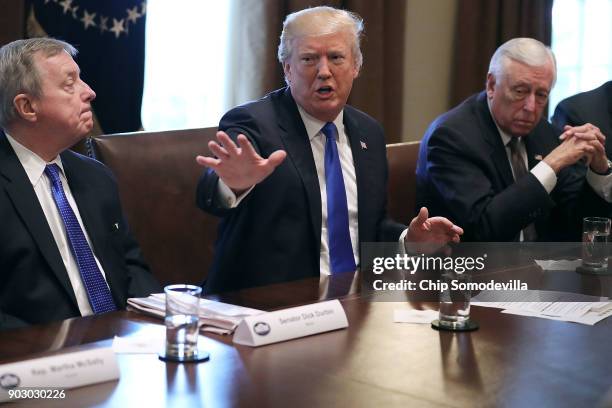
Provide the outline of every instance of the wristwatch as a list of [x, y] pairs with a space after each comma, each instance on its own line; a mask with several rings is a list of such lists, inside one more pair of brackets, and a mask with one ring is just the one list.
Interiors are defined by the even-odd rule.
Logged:
[[607, 175], [612, 174], [612, 161], [608, 159], [607, 162], [607, 170], [603, 173], [598, 172], [593, 170], [594, 173], [600, 175]]

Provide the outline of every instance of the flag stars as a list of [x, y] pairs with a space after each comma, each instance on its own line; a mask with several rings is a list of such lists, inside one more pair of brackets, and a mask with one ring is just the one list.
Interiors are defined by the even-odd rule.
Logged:
[[128, 9], [126, 10], [127, 14], [127, 19], [130, 23], [135, 24], [137, 21], [141, 16], [141, 15], [138, 11], [138, 6], [134, 6], [132, 9]]
[[124, 26], [125, 19], [122, 19], [118, 20], [114, 18], [113, 19], [113, 26], [109, 31], [113, 32], [118, 39], [122, 32], [126, 32], [126, 30]]
[[90, 26], [92, 27], [96, 27], [95, 18], [97, 13], [90, 13], [89, 14], [87, 10], [84, 10], [83, 16], [80, 20], [83, 24], [84, 25], [84, 29], [87, 30]]
[[58, 3], [63, 7], [63, 13], [66, 14], [72, 9], [72, 1], [74, 0], [64, 0]]
[[53, 3], [60, 7], [64, 15], [72, 16], [71, 18], [83, 24], [84, 30], [88, 30], [89, 27], [98, 28], [101, 34], [108, 32], [114, 34], [117, 40], [123, 34], [129, 37], [129, 32], [130, 24], [134, 25], [138, 24], [138, 20], [146, 16], [146, 1], [141, 2], [130, 8], [125, 9], [125, 13], [124, 18], [117, 19], [112, 16], [106, 16], [96, 13], [91, 13], [85, 9], [82, 10], [79, 5], [73, 5], [76, 0], [44, 0], [44, 4]]
[[101, 34], [102, 33], [109, 30], [108, 25], [108, 17], [104, 16], [100, 16], [100, 21], [99, 26]]

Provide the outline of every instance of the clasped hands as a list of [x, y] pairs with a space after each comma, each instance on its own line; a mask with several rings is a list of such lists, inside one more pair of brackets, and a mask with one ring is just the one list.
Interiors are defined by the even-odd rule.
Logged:
[[605, 137], [602, 133], [599, 128], [589, 123], [579, 126], [565, 126], [564, 131], [559, 138], [563, 142], [544, 159], [556, 173], [561, 169], [567, 166], [571, 165], [584, 158], [593, 171], [600, 173], [606, 173], [608, 166], [605, 151]]

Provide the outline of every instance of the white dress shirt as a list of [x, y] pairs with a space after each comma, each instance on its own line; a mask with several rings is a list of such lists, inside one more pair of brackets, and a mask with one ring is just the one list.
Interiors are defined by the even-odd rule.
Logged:
[[[320, 188], [322, 217], [320, 263], [320, 274], [325, 275], [331, 275], [329, 252], [327, 222], [327, 202], [325, 168], [325, 151], [326, 137], [321, 131], [326, 122], [322, 122], [308, 114], [298, 104], [298, 109], [304, 123], [311, 146], [316, 168]], [[342, 171], [347, 200], [350, 237], [355, 261], [355, 265], [359, 265], [358, 198], [355, 169], [350, 144], [343, 123], [343, 110], [333, 122], [337, 129], [337, 145]]]
[[[83, 231], [89, 245], [93, 253], [93, 248], [73, 196], [70, 191], [61, 160], [59, 156], [48, 163], [18, 142], [9, 135], [5, 133], [9, 142], [14, 150], [30, 181], [43, 211], [64, 264], [66, 268], [71, 285], [75, 294], [81, 316], [93, 315], [93, 312], [77, 264], [69, 244], [64, 223], [59, 213], [51, 191], [51, 183], [49, 178], [43, 173], [47, 164], [57, 164], [61, 170], [60, 177], [65, 195]], [[104, 278], [106, 274], [94, 253], [94, 258]]]

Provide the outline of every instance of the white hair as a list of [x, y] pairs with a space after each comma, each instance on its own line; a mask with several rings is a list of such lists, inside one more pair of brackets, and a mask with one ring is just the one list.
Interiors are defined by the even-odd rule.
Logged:
[[525, 64], [532, 67], [542, 67], [551, 64], [553, 72], [553, 80], [551, 86], [554, 86], [556, 79], [556, 61], [553, 53], [551, 49], [539, 41], [531, 38], [514, 38], [501, 45], [495, 52], [491, 59], [488, 72], [496, 78], [502, 78], [507, 72], [508, 63], [512, 60]]
[[358, 70], [361, 68], [363, 60], [362, 54], [360, 48], [360, 41], [364, 28], [363, 19], [356, 14], [348, 11], [325, 6], [306, 9], [289, 14], [284, 21], [278, 49], [278, 60], [283, 64], [291, 57], [292, 49], [292, 43], [294, 39], [309, 36], [316, 36], [330, 34], [345, 31], [351, 34], [352, 38], [352, 51]]

